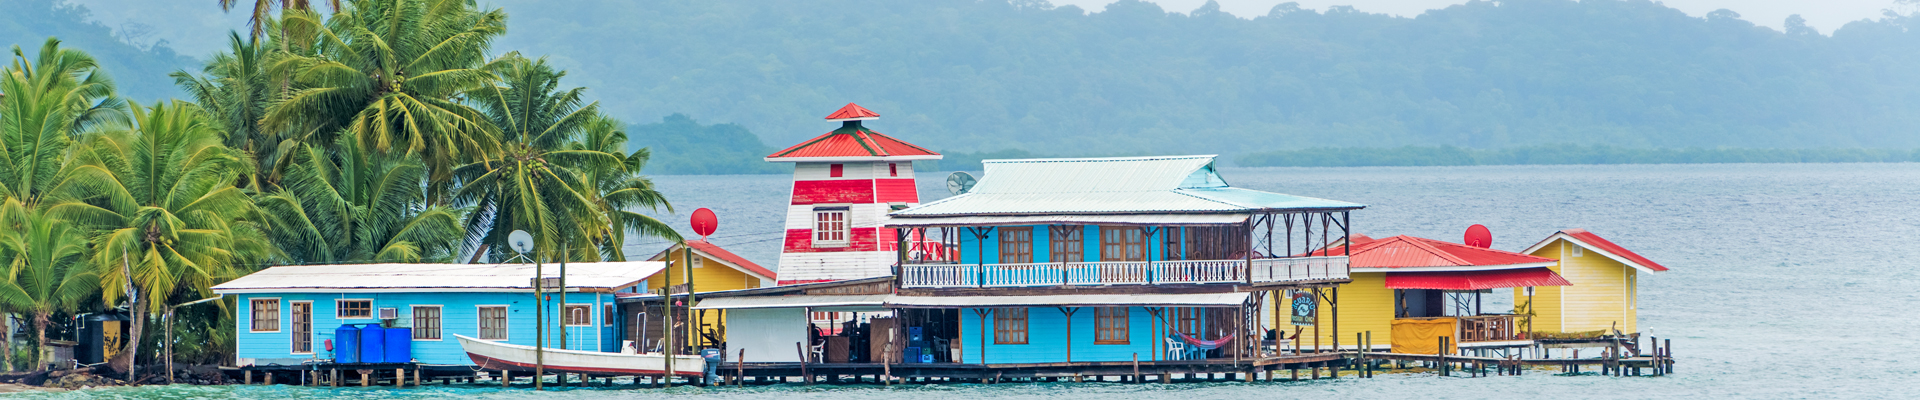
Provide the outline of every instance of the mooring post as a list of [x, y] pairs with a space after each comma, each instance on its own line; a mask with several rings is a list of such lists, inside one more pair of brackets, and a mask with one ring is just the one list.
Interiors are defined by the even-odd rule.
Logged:
[[511, 379], [510, 375], [510, 371], [506, 370], [501, 370], [500, 380], [503, 387], [508, 387], [510, 383]]
[[341, 379], [339, 371], [336, 367], [335, 369], [330, 369], [328, 380], [330, 384], [330, 386], [335, 388], [339, 387], [341, 383]]

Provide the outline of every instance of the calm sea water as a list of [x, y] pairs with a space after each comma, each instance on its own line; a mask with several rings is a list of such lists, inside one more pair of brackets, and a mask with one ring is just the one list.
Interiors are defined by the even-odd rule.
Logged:
[[[1278, 168], [1225, 170], [1223, 174], [1234, 186], [1369, 204], [1353, 216], [1357, 231], [1377, 237], [1402, 234], [1456, 241], [1468, 224], [1485, 224], [1494, 231], [1496, 249], [1519, 250], [1561, 228], [1587, 228], [1674, 270], [1642, 277], [1640, 326], [1673, 341], [1679, 363], [1673, 376], [1657, 378], [1571, 377], [1537, 373], [1516, 377], [1461, 378], [1414, 374], [1295, 383], [1226, 383], [1165, 385], [1057, 384], [951, 385], [884, 387], [780, 386], [741, 389], [587, 390], [542, 393], [484, 385], [404, 389], [311, 389], [284, 386], [148, 387], [16, 395], [25, 398], [304, 398], [334, 396], [409, 399], [442, 398], [525, 399], [710, 397], [732, 399], [789, 398], [873, 399], [1068, 398], [1549, 398], [1920, 398], [1920, 271], [1920, 164], [1766, 164], [1750, 165], [1529, 166], [1436, 168]], [[686, 214], [696, 207], [714, 208], [723, 222], [713, 241], [770, 267], [776, 262], [788, 176], [656, 176], [680, 216], [662, 216], [684, 228]], [[946, 196], [942, 179], [922, 179], [924, 201]], [[660, 243], [636, 242], [628, 254], [643, 257], [661, 249]]]

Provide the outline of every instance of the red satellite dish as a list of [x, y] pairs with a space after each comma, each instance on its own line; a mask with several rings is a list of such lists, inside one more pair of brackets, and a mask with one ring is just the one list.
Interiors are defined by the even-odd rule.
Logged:
[[701, 235], [703, 239], [716, 231], [718, 222], [715, 213], [706, 208], [699, 208], [692, 213], [690, 223], [695, 233]]
[[1470, 246], [1485, 248], [1490, 248], [1492, 240], [1492, 236], [1489, 229], [1483, 225], [1478, 224], [1474, 224], [1466, 230], [1463, 243]]

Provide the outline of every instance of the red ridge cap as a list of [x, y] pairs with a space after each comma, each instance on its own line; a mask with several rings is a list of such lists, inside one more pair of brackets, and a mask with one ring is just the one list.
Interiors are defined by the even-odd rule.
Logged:
[[832, 121], [841, 120], [866, 119], [878, 118], [881, 115], [858, 105], [850, 102], [824, 119]]

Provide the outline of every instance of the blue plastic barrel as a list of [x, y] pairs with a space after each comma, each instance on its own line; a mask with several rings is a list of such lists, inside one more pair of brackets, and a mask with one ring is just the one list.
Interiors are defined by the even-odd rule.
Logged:
[[360, 362], [367, 363], [379, 363], [384, 361], [384, 343], [385, 329], [376, 324], [368, 324], [360, 329]]
[[360, 359], [359, 345], [360, 331], [358, 327], [351, 325], [341, 325], [334, 331], [335, 343], [335, 347], [333, 351], [335, 355], [335, 362], [340, 363], [358, 363]]
[[384, 361], [388, 363], [404, 363], [411, 362], [411, 328], [397, 327], [384, 329], [385, 339], [384, 344], [385, 350]]

